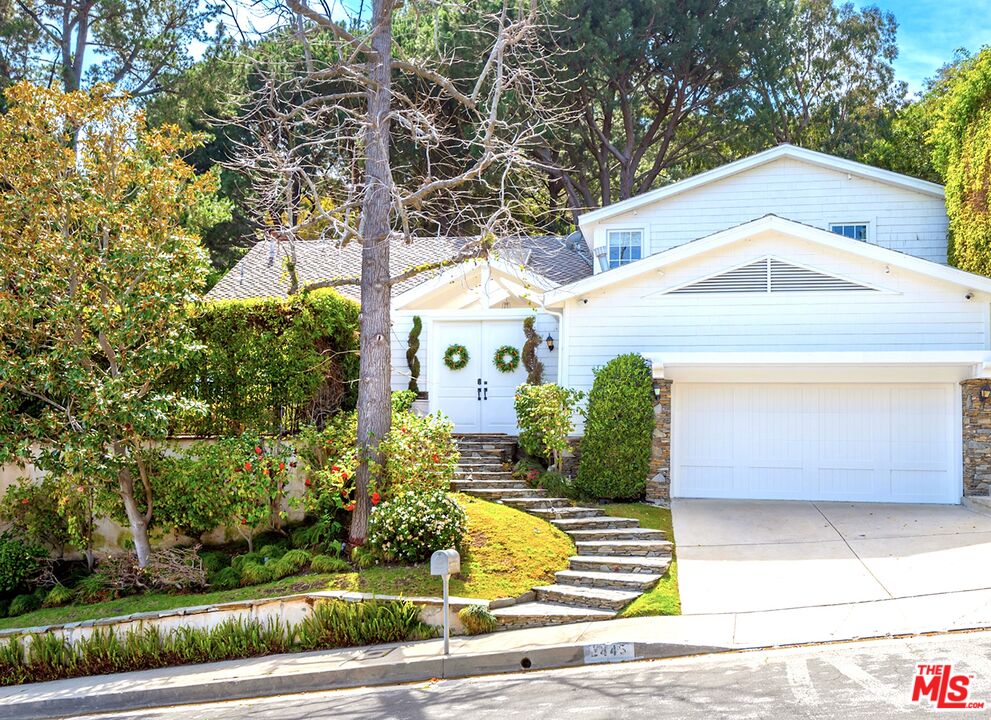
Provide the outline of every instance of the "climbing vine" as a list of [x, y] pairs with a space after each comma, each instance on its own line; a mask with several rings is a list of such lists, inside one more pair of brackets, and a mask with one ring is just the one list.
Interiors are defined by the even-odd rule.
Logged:
[[542, 383], [544, 366], [542, 362], [536, 357], [536, 349], [542, 340], [534, 328], [535, 322], [535, 317], [531, 315], [524, 319], [523, 324], [524, 333], [526, 338], [522, 352], [522, 362], [528, 374], [526, 383], [533, 385], [538, 385]]
[[991, 155], [991, 47], [962, 64], [950, 83], [945, 96], [940, 103], [937, 122], [930, 135], [934, 151], [934, 162], [945, 180], [945, 198], [949, 224], [948, 261], [956, 267], [991, 276]]
[[422, 330], [422, 319], [418, 316], [414, 316], [412, 322], [412, 327], [409, 333], [408, 340], [408, 347], [406, 353], [407, 364], [410, 371], [410, 379], [408, 385], [409, 390], [419, 393], [418, 383], [421, 367], [417, 354], [420, 347], [420, 342], [419, 338]]

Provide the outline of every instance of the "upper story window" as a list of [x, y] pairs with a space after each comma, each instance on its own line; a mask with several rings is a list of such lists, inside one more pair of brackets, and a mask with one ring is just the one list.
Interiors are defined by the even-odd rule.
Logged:
[[642, 258], [642, 240], [643, 230], [608, 230], [608, 269], [616, 268]]
[[839, 223], [830, 225], [831, 232], [856, 240], [866, 241], [868, 234], [868, 225], [865, 223]]

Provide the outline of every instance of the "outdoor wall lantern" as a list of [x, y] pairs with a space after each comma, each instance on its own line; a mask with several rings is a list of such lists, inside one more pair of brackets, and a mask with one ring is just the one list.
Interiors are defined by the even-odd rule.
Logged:
[[980, 389], [979, 393], [982, 407], [991, 397], [991, 385], [985, 383]]
[[553, 337], [549, 333], [546, 339], [546, 344], [549, 351], [553, 352], [555, 346], [555, 342]]

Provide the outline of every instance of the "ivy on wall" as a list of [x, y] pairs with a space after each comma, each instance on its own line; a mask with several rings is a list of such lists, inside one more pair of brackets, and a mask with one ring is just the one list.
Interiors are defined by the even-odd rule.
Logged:
[[948, 260], [954, 267], [991, 276], [991, 213], [988, 208], [991, 197], [991, 48], [987, 48], [961, 65], [951, 81], [939, 109], [938, 118], [930, 137], [934, 150], [934, 163], [944, 178], [946, 205], [949, 222]]
[[303, 423], [319, 420], [341, 408], [352, 408], [356, 401], [358, 360], [358, 304], [328, 289], [284, 299], [261, 299], [211, 302], [197, 306], [192, 312], [192, 326], [202, 349], [169, 380], [177, 392], [200, 402], [207, 412], [192, 407], [173, 421], [172, 434], [233, 435], [249, 430], [264, 432], [293, 432]]

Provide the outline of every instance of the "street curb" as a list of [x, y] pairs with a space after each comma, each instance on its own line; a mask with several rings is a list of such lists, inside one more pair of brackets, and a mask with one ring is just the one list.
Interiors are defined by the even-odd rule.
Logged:
[[[167, 706], [186, 705], [369, 686], [400, 684], [440, 679], [455, 679], [475, 676], [577, 667], [589, 665], [665, 658], [731, 651], [737, 648], [661, 643], [611, 643], [603, 644], [570, 644], [470, 655], [426, 658], [388, 664], [330, 669], [284, 676], [259, 676], [178, 687], [162, 687], [106, 692], [85, 697], [59, 697], [11, 703], [2, 709], [3, 720], [44, 720], [71, 715], [147, 710]], [[616, 659], [588, 659], [588, 647], [596, 648], [625, 646], [626, 654]], [[115, 686], [126, 687], [126, 673]], [[279, 656], [268, 656], [275, 661]]]

